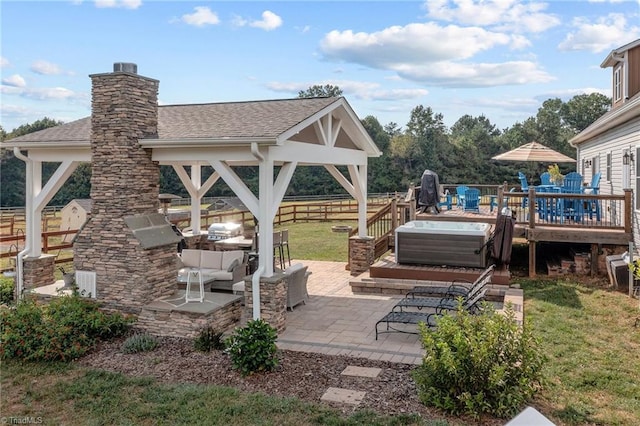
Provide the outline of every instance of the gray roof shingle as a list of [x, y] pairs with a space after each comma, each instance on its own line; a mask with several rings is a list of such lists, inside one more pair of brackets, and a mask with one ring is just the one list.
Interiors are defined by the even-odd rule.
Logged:
[[[296, 98], [292, 99], [180, 105], [164, 105], [158, 107], [158, 139], [236, 138], [276, 137], [341, 98]], [[91, 116], [82, 119], [8, 140], [7, 143], [26, 142], [40, 143], [53, 142], [63, 142], [71, 146], [88, 142], [90, 138], [91, 126]]]

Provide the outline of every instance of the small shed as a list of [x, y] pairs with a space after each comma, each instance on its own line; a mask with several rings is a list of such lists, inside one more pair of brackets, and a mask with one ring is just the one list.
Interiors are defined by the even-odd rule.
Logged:
[[91, 211], [92, 199], [74, 199], [61, 209], [61, 219], [60, 230], [63, 231], [80, 229], [89, 217]]

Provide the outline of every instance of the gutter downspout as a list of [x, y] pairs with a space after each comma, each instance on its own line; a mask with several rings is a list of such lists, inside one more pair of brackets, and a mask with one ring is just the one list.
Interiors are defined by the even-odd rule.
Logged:
[[[252, 297], [253, 319], [256, 320], [260, 319], [260, 278], [265, 270], [264, 264], [263, 266], [259, 266], [252, 276]], [[257, 143], [253, 142], [251, 145], [251, 153], [259, 162], [263, 162], [265, 160], [263, 155], [259, 151]]]
[[[23, 258], [31, 252], [31, 238], [25, 238], [25, 248], [16, 255], [16, 291], [18, 300], [22, 299], [23, 295], [24, 280], [23, 275]], [[26, 178], [28, 182], [33, 162], [30, 158], [22, 154], [18, 147], [14, 147], [13, 154], [14, 152], [15, 157], [25, 162], [26, 168]], [[32, 218], [32, 214], [30, 213], [33, 201], [32, 186], [27, 184], [26, 185], [25, 214]]]

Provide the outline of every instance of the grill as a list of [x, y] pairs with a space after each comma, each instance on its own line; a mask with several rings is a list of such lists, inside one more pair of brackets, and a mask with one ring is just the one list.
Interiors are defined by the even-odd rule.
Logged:
[[244, 230], [242, 225], [235, 223], [227, 222], [225, 223], [215, 223], [211, 225], [208, 229], [208, 241], [216, 241], [243, 235]]

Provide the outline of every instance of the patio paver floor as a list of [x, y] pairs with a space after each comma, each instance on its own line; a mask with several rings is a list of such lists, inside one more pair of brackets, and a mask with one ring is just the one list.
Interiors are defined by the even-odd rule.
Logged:
[[393, 308], [401, 296], [383, 295], [354, 295], [349, 284], [351, 277], [343, 262], [334, 262], [303, 260], [294, 260], [308, 266], [312, 273], [309, 277], [308, 284], [309, 299], [306, 304], [302, 304], [287, 312], [286, 329], [278, 337], [277, 346], [282, 349], [329, 354], [336, 354], [413, 364], [420, 364], [423, 352], [418, 335], [397, 333], [382, 334], [375, 341], [375, 323]]

